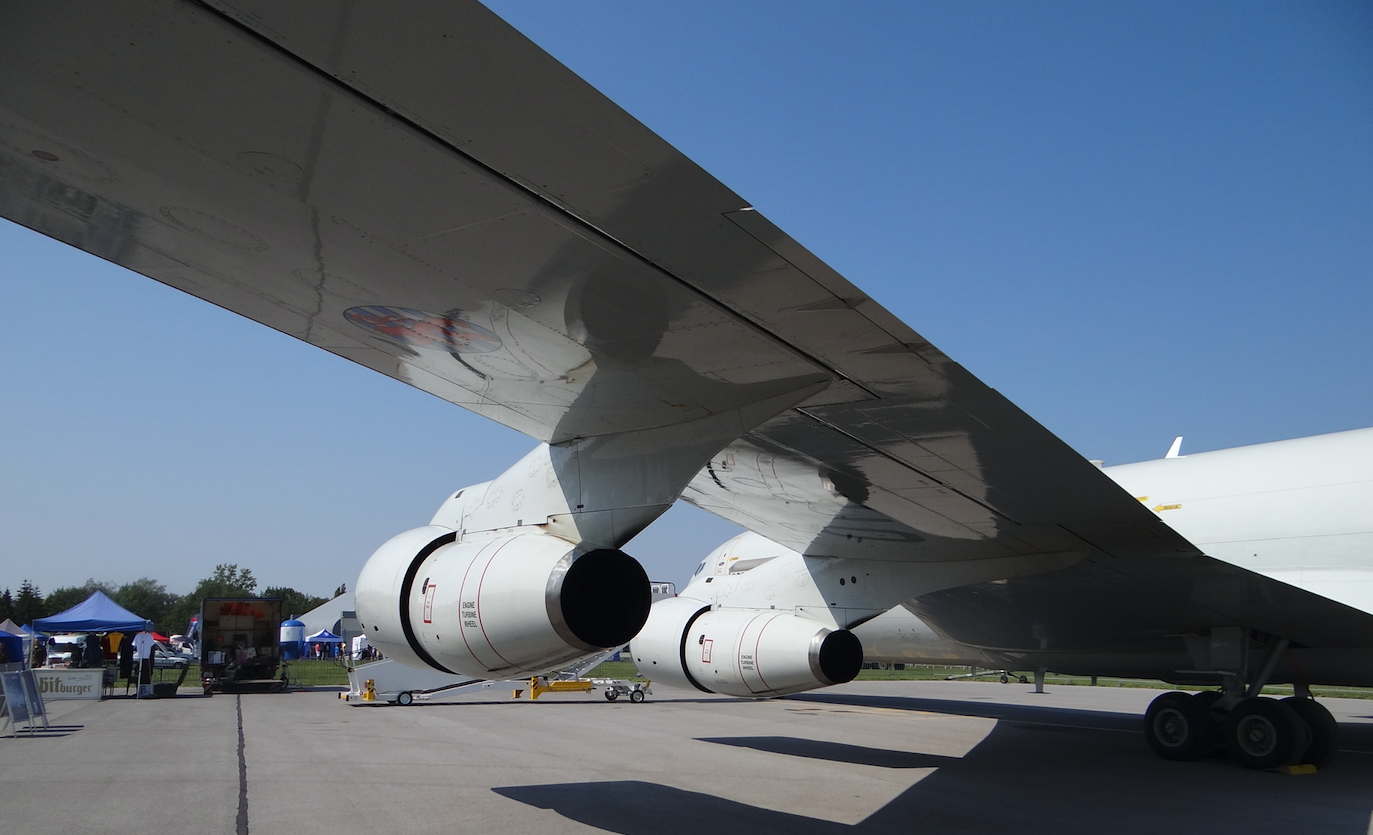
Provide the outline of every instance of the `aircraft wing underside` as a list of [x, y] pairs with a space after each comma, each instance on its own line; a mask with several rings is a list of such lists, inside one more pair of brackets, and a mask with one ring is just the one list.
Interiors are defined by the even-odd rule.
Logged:
[[1156, 632], [1230, 620], [1317, 646], [1373, 646], [1373, 617], [1206, 557], [1062, 442], [796, 243], [739, 197], [476, 2], [436, 4], [422, 15], [399, 14], [388, 4], [151, 1], [132, 5], [15, 4], [0, 14], [0, 215], [552, 443], [694, 421], [823, 386], [823, 390], [744, 435], [712, 459], [685, 498], [806, 554], [914, 561], [1061, 558], [1063, 570], [1010, 583], [1070, 609], [1080, 596], [1117, 600], [1121, 632]]

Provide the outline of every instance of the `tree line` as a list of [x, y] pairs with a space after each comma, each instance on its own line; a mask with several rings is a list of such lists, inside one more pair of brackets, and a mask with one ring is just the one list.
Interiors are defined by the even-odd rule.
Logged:
[[[134, 614], [152, 621], [156, 630], [165, 634], [182, 633], [193, 616], [199, 613], [202, 599], [209, 597], [260, 597], [283, 599], [283, 612], [291, 616], [303, 614], [332, 599], [311, 595], [285, 586], [269, 586], [257, 593], [258, 582], [251, 570], [234, 564], [219, 564], [209, 577], [202, 579], [190, 594], [181, 595], [167, 591], [164, 584], [147, 577], [119, 585], [88, 578], [84, 585], [59, 587], [44, 596], [36, 585], [24, 578], [16, 594], [7, 587], [0, 595], [0, 621], [9, 618], [22, 625], [30, 624], [36, 619], [61, 613], [84, 601], [94, 592], [101, 591], [121, 606]], [[346, 592], [346, 584], [341, 584], [333, 591], [335, 597]]]

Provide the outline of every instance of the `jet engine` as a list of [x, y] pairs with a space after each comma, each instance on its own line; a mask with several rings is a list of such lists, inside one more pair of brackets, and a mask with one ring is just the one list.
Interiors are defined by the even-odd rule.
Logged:
[[736, 696], [773, 697], [851, 681], [862, 667], [863, 653], [860, 641], [849, 630], [833, 629], [787, 612], [749, 609], [715, 609], [708, 603], [684, 597], [658, 601], [652, 608], [646, 624], [630, 645], [638, 671], [648, 678], [665, 684]]
[[590, 653], [626, 644], [646, 622], [651, 602], [648, 577], [638, 562], [620, 550], [577, 547], [556, 536], [532, 533], [460, 542], [455, 531], [439, 526], [429, 526], [404, 532], [382, 545], [363, 567], [356, 589], [357, 615], [371, 643], [403, 663], [482, 678], [543, 673]]

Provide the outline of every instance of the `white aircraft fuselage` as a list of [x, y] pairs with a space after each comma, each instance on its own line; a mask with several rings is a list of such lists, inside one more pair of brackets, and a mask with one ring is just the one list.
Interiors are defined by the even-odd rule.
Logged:
[[1107, 474], [1208, 555], [1373, 613], [1373, 428], [1362, 429], [1108, 467]]
[[[1373, 614], [1373, 427], [1355, 430], [1106, 467], [1103, 471], [1208, 555]], [[993, 665], [997, 662], [976, 649], [947, 640], [904, 607], [899, 607], [855, 629], [869, 661], [982, 664]]]

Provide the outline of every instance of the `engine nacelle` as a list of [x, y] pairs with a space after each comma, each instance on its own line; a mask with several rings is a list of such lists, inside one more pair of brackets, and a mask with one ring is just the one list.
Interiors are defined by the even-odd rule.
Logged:
[[653, 604], [646, 624], [630, 645], [639, 673], [656, 682], [735, 696], [773, 697], [851, 681], [862, 667], [863, 653], [860, 641], [849, 630], [836, 630], [784, 611], [744, 609], [712, 609], [711, 604], [679, 596]]
[[361, 570], [356, 589], [357, 615], [371, 643], [403, 663], [482, 678], [543, 673], [584, 655], [625, 644], [639, 631], [648, 617], [651, 598], [648, 577], [637, 561], [619, 550], [578, 548], [557, 537], [532, 533], [460, 543], [456, 531], [430, 525], [402, 533], [381, 546]]

